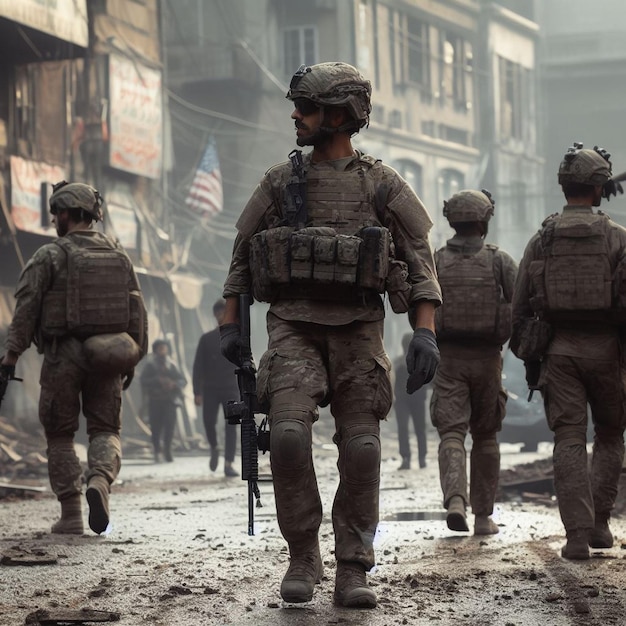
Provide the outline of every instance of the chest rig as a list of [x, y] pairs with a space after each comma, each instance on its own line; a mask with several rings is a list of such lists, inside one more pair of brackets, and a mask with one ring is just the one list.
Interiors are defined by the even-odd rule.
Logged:
[[[340, 171], [326, 165], [305, 167], [292, 155], [292, 172], [282, 191], [284, 220], [287, 225], [259, 232], [251, 238], [251, 264], [254, 297], [259, 300], [271, 302], [278, 298], [300, 298], [326, 300], [350, 301], [362, 297], [364, 289], [384, 294], [392, 266], [396, 275], [402, 268], [393, 259], [393, 243], [390, 231], [381, 225], [383, 206], [377, 208], [374, 169], [378, 162], [370, 157], [362, 157], [357, 167]], [[407, 281], [406, 264], [404, 268], [402, 289]]]

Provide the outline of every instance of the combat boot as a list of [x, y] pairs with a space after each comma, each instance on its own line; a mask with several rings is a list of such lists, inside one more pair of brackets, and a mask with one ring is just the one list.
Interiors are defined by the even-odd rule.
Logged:
[[377, 600], [375, 592], [367, 586], [365, 567], [360, 563], [356, 562], [338, 561], [337, 568], [334, 596], [334, 600], [337, 605], [352, 608], [374, 608], [377, 604]]
[[411, 467], [410, 457], [402, 457], [402, 461], [399, 467], [397, 468], [400, 470], [409, 470]]
[[567, 540], [566, 544], [561, 551], [561, 557], [572, 560], [586, 560], [590, 558], [589, 545], [591, 529], [582, 528], [573, 530], [566, 533]]
[[595, 520], [595, 524], [589, 535], [589, 546], [593, 548], [613, 548], [613, 536], [609, 528], [608, 522], [609, 516], [600, 515], [596, 515]]
[[492, 519], [488, 516], [475, 516], [474, 535], [488, 535], [495, 534], [499, 533], [499, 528]]
[[467, 524], [466, 513], [466, 506], [462, 496], [453, 496], [449, 502], [447, 510], [446, 520], [448, 528], [452, 530], [462, 532], [469, 531], [469, 528]]
[[313, 595], [315, 584], [320, 584], [323, 573], [323, 566], [318, 545], [312, 550], [300, 552], [292, 552], [289, 567], [282, 581], [280, 591], [281, 596], [284, 601], [290, 603], [302, 603], [311, 601]]
[[93, 475], [89, 481], [86, 496], [89, 506], [89, 525], [93, 532], [100, 534], [106, 530], [109, 524], [109, 483], [102, 475]]
[[76, 494], [66, 499], [60, 501], [61, 507], [61, 518], [52, 525], [51, 532], [57, 534], [71, 534], [82, 535], [84, 530], [83, 524], [80, 494]]
[[212, 446], [210, 450], [210, 456], [209, 467], [211, 471], [215, 471], [217, 467], [219, 460], [220, 449], [216, 446]]

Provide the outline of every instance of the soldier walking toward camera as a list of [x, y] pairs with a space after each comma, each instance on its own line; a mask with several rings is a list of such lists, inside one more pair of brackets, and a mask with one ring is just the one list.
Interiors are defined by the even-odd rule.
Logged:
[[89, 526], [97, 534], [104, 532], [109, 524], [109, 491], [121, 468], [120, 419], [122, 390], [128, 388], [134, 376], [134, 366], [146, 352], [147, 336], [147, 318], [142, 296], [130, 259], [117, 243], [107, 236], [92, 229], [92, 223], [102, 219], [100, 193], [88, 184], [63, 182], [55, 185], [50, 201], [50, 209], [59, 239], [41, 247], [28, 262], [21, 275], [16, 290], [16, 307], [6, 342], [6, 353], [0, 366], [3, 374], [12, 376], [19, 356], [34, 342], [44, 358], [40, 379], [41, 388], [39, 415], [47, 441], [48, 469], [51, 486], [61, 505], [61, 518], [52, 527], [52, 533], [83, 534], [81, 497], [81, 466], [74, 448], [74, 436], [79, 427], [79, 415], [81, 408], [86, 418], [89, 441], [86, 497], [89, 505]]
[[[239, 397], [239, 391], [236, 378], [233, 374], [233, 367], [221, 353], [219, 327], [224, 315], [225, 302], [222, 298], [213, 305], [213, 311], [218, 327], [202, 335], [198, 343], [193, 365], [193, 384], [195, 404], [202, 407], [204, 425], [210, 448], [209, 468], [212, 472], [217, 468], [219, 457], [218, 439], [216, 429], [219, 409], [221, 405], [226, 417], [226, 403]], [[226, 477], [237, 477], [238, 473], [233, 466], [237, 445], [237, 427], [224, 419], [225, 428], [224, 473]]]
[[[566, 200], [562, 213], [549, 216], [526, 247], [515, 288], [511, 345], [513, 352], [525, 362], [529, 387], [542, 390], [548, 424], [554, 435], [554, 484], [567, 540], [561, 552], [566, 559], [589, 559], [589, 548], [610, 548], [614, 542], [608, 523], [616, 498], [624, 454], [625, 417], [621, 335], [626, 321], [626, 230], [594, 207], [623, 189], [611, 179], [610, 155], [600, 148], [584, 149], [582, 144], [576, 142], [566, 153], [559, 167], [558, 178]], [[586, 443], [589, 403], [595, 431], [592, 464], [589, 472]]]
[[183, 388], [188, 384], [184, 375], [171, 357], [171, 348], [169, 342], [163, 339], [158, 339], [152, 343], [152, 354], [147, 358], [140, 376], [140, 381], [144, 395], [147, 399], [154, 458], [155, 462], [159, 463], [161, 452], [166, 462], [173, 462], [172, 445], [177, 416], [177, 410], [183, 401]]
[[[510, 336], [511, 304], [517, 269], [515, 261], [505, 252], [494, 245], [485, 243], [489, 220], [493, 216], [495, 204], [489, 191], [463, 190], [444, 202], [444, 213], [456, 235], [434, 254], [443, 296], [443, 304], [436, 312], [436, 326], [442, 361], [434, 380], [431, 402], [431, 419], [440, 436], [438, 459], [447, 525], [453, 531], [469, 531], [465, 509], [469, 503], [475, 516], [474, 535], [497, 534], [498, 528], [491, 518], [497, 490], [500, 466], [500, 454], [497, 438], [505, 413], [506, 396], [501, 383], [502, 362], [501, 349]], [[465, 441], [468, 429], [472, 437], [469, 496], [467, 482]]]
[[288, 162], [273, 166], [258, 185], [237, 223], [238, 234], [224, 291], [227, 304], [221, 331], [222, 353], [236, 365], [241, 362], [238, 294], [253, 292], [255, 299], [272, 303], [267, 318], [269, 345], [259, 364], [258, 399], [269, 412], [271, 463], [279, 527], [289, 546], [291, 561], [279, 591], [286, 602], [308, 602], [323, 574], [318, 535], [323, 513], [312, 457], [312, 425], [318, 418], [318, 406], [329, 406], [335, 420], [340, 482], [332, 510], [337, 564], [334, 599], [337, 604], [349, 607], [374, 607], [378, 599], [366, 582], [366, 574], [375, 564], [373, 541], [378, 522], [380, 459], [379, 422], [387, 416], [391, 403], [390, 361], [383, 348], [383, 293], [387, 291], [394, 312], [409, 312], [409, 321], [415, 329], [407, 354], [410, 387], [413, 391], [433, 377], [439, 358], [434, 332], [434, 310], [441, 300], [428, 238], [431, 222], [425, 208], [404, 180], [391, 167], [352, 148], [351, 137], [369, 122], [371, 86], [353, 66], [336, 61], [300, 68], [293, 77], [286, 97], [294, 103], [293, 114], [298, 146], [313, 146], [309, 154], [293, 151]]

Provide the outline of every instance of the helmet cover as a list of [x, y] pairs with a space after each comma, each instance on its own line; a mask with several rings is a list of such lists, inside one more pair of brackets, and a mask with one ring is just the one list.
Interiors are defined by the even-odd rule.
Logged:
[[53, 192], [49, 201], [51, 212], [54, 214], [60, 210], [76, 208], [81, 209], [88, 213], [91, 217], [97, 221], [101, 221], [103, 218], [101, 208], [103, 200], [98, 191], [91, 186], [83, 183], [69, 183], [65, 181], [61, 181], [53, 186]]
[[495, 202], [487, 189], [479, 190], [462, 190], [455, 194], [448, 200], [444, 202], [443, 213], [450, 223], [465, 222], [488, 222], [494, 213]]
[[611, 177], [612, 173], [611, 169], [610, 154], [605, 150], [596, 146], [592, 149], [584, 149], [582, 143], [578, 142], [574, 142], [573, 146], [569, 148], [560, 164], [558, 172], [558, 184], [577, 183], [595, 186], [596, 185], [604, 185]]
[[372, 89], [370, 81], [364, 78], [356, 68], [349, 64], [342, 62], [327, 62], [309, 66], [302, 65], [293, 76], [287, 93], [286, 98], [292, 101], [299, 98], [307, 99], [321, 106], [330, 106], [345, 107], [348, 111], [359, 129], [368, 125], [371, 108], [371, 95]]

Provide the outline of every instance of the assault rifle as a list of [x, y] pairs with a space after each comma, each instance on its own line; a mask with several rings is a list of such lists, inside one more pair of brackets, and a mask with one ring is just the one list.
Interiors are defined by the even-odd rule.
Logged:
[[248, 536], [254, 536], [254, 499], [258, 508], [262, 507], [258, 482], [258, 450], [265, 452], [269, 450], [269, 432], [267, 428], [267, 418], [264, 418], [260, 426], [256, 423], [255, 414], [260, 413], [256, 390], [256, 368], [252, 356], [250, 334], [250, 314], [251, 298], [249, 294], [239, 295], [239, 307], [242, 362], [236, 373], [240, 395], [240, 399], [227, 402], [226, 415], [229, 425], [241, 424], [242, 479], [248, 482]]

